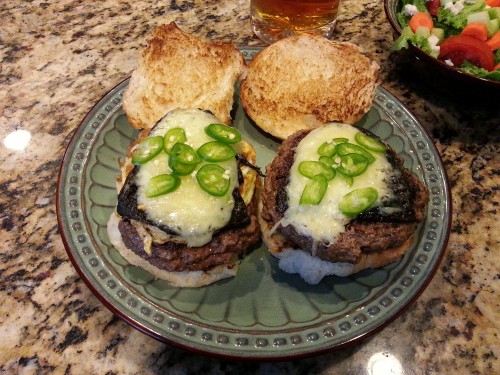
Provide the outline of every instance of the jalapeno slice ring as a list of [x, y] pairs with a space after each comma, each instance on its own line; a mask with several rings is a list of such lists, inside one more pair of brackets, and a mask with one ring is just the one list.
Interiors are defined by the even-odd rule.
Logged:
[[352, 187], [353, 183], [354, 183], [354, 179], [352, 176], [348, 176], [343, 174], [337, 169], [338, 173], [339, 171], [338, 176], [339, 176], [341, 180], [343, 180], [347, 187]]
[[334, 162], [333, 158], [325, 156], [320, 156], [318, 161], [326, 165], [327, 166], [331, 167], [334, 163]]
[[225, 143], [229, 144], [233, 144], [238, 142], [242, 139], [241, 135], [239, 131], [227, 125], [223, 124], [214, 123], [209, 125], [205, 129], [205, 133], [216, 140]]
[[221, 196], [225, 195], [229, 188], [230, 184], [230, 179], [226, 169], [216, 164], [205, 164], [198, 170], [196, 174], [196, 178], [201, 188], [205, 191], [211, 195], [216, 196]]
[[152, 177], [146, 187], [145, 193], [146, 197], [150, 198], [160, 196], [172, 192], [178, 188], [180, 184], [180, 177], [170, 174], [162, 174]]
[[341, 162], [339, 167], [337, 167], [337, 171], [344, 175], [353, 177], [358, 176], [365, 172], [368, 166], [368, 162], [367, 158], [360, 154], [355, 153], [351, 153], [343, 156], [341, 156]]
[[317, 151], [319, 155], [328, 157], [332, 157], [335, 153], [336, 145], [333, 141], [328, 141], [330, 142], [325, 142], [321, 145], [320, 146]]
[[299, 172], [304, 176], [309, 178], [313, 178], [315, 176], [320, 174], [324, 176], [328, 180], [332, 180], [335, 176], [335, 170], [330, 166], [328, 166], [323, 163], [319, 161], [302, 161], [298, 167]]
[[175, 127], [177, 128], [172, 128], [167, 131], [164, 136], [164, 147], [166, 152], [169, 153], [174, 145], [177, 143], [184, 143], [188, 140], [187, 139], [185, 132], [183, 128]]
[[198, 150], [198, 154], [201, 159], [208, 162], [221, 162], [235, 157], [235, 152], [231, 146], [227, 144], [218, 141], [214, 141], [203, 144]]
[[132, 163], [138, 165], [144, 164], [152, 159], [162, 151], [163, 147], [163, 137], [159, 136], [155, 136], [153, 137], [149, 137], [145, 139], [136, 146], [135, 147], [132, 153]]
[[359, 188], [352, 191], [345, 195], [339, 203], [338, 207], [343, 214], [348, 217], [353, 217], [357, 215], [371, 207], [378, 197], [378, 193], [377, 190], [371, 187], [367, 187], [365, 188]]
[[337, 137], [339, 138], [333, 138], [334, 143], [339, 144], [344, 143], [348, 143], [350, 139], [342, 137]]
[[375, 161], [375, 157], [369, 152], [360, 146], [350, 143], [341, 143], [336, 146], [336, 153], [340, 156], [345, 156], [345, 155], [354, 153], [359, 154], [363, 156], [367, 159], [369, 164], [370, 164]]
[[169, 166], [173, 173], [181, 176], [188, 175], [194, 171], [197, 165], [195, 164], [191, 165], [182, 163], [177, 160], [173, 158], [169, 158], [168, 163]]
[[326, 178], [322, 174], [318, 174], [311, 179], [306, 185], [302, 193], [299, 203], [303, 205], [318, 205], [322, 200], [326, 192], [328, 186], [328, 182]]
[[190, 146], [186, 144], [182, 143], [175, 143], [172, 148], [170, 152], [170, 159], [173, 159], [178, 162], [187, 165], [194, 165], [199, 164], [200, 160], [195, 150]]
[[355, 141], [361, 146], [371, 151], [381, 153], [385, 152], [387, 150], [387, 146], [385, 144], [378, 140], [364, 133], [360, 132], [355, 135]]

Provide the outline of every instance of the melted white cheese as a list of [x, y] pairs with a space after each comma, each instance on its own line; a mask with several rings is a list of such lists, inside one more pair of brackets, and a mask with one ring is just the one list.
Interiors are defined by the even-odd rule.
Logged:
[[354, 178], [354, 184], [350, 188], [339, 174], [329, 182], [327, 190], [319, 205], [300, 205], [299, 201], [305, 186], [309, 180], [298, 171], [298, 166], [302, 161], [311, 160], [318, 160], [319, 156], [317, 152], [320, 145], [329, 140], [341, 137], [349, 139], [350, 143], [357, 144], [354, 139], [355, 134], [359, 132], [354, 126], [345, 124], [331, 123], [312, 131], [300, 142], [295, 151], [295, 159], [290, 171], [289, 181], [286, 187], [288, 198], [288, 208], [281, 222], [283, 226], [292, 225], [300, 234], [311, 237], [317, 241], [321, 241], [327, 244], [334, 243], [339, 235], [345, 230], [345, 226], [351, 219], [342, 214], [338, 207], [340, 200], [349, 192], [362, 187], [374, 187], [378, 192], [378, 199], [372, 207], [380, 204], [381, 200], [391, 194], [386, 182], [386, 176], [390, 173], [394, 173], [394, 170], [383, 153], [371, 152], [376, 159], [373, 163], [369, 164], [367, 170], [361, 175]]
[[[143, 206], [148, 217], [155, 222], [163, 224], [177, 232], [191, 247], [202, 246], [211, 240], [215, 231], [223, 227], [229, 222], [234, 205], [232, 191], [238, 186], [237, 169], [237, 163], [234, 158], [218, 164], [225, 168], [230, 180], [230, 186], [227, 193], [222, 197], [216, 197], [209, 194], [200, 187], [196, 179], [196, 172], [205, 162], [199, 163], [194, 172], [187, 176], [181, 176], [181, 186], [173, 192], [158, 197], [150, 198], [145, 197], [145, 188], [151, 178], [157, 175], [171, 172], [168, 163], [168, 155], [162, 151], [157, 157], [140, 167], [137, 177], [138, 192], [137, 197], [138, 204]], [[187, 141], [185, 142], [196, 150], [203, 144], [214, 140], [204, 133], [204, 128], [210, 124], [221, 122], [214, 116], [201, 110], [190, 109], [188, 110], [177, 110], [170, 113], [159, 122], [151, 132], [150, 136], [162, 136], [171, 128], [180, 127], [185, 130]]]

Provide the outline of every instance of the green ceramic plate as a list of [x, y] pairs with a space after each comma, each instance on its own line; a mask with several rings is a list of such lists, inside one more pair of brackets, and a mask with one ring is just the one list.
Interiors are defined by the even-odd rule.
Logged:
[[[110, 310], [138, 329], [158, 339], [187, 349], [223, 357], [254, 359], [287, 359], [320, 353], [353, 343], [380, 329], [398, 316], [423, 290], [435, 272], [447, 242], [450, 226], [450, 200], [448, 184], [439, 156], [431, 140], [422, 127], [403, 105], [383, 88], [378, 87], [372, 108], [358, 125], [374, 132], [391, 145], [405, 159], [405, 165], [426, 183], [431, 194], [425, 222], [417, 229], [414, 243], [403, 259], [381, 269], [365, 271], [350, 277], [328, 277], [316, 286], [307, 285], [299, 276], [286, 274], [280, 271], [275, 260], [263, 246], [249, 254], [243, 259], [237, 276], [199, 289], [183, 289], [170, 287], [147, 272], [130, 265], [110, 244], [106, 231], [106, 223], [116, 204], [115, 177], [119, 172], [118, 159], [123, 156], [136, 131], [128, 123], [121, 106], [122, 96], [129, 81], [124, 81], [107, 94], [86, 117], [72, 138], [61, 166], [58, 186], [57, 209], [60, 231], [69, 256], [78, 272], [89, 287]], [[234, 124], [256, 149], [259, 167], [264, 168], [274, 157], [278, 144], [255, 128], [246, 116], [237, 99], [237, 105]], [[258, 49], [246, 48], [242, 52], [249, 60]]]

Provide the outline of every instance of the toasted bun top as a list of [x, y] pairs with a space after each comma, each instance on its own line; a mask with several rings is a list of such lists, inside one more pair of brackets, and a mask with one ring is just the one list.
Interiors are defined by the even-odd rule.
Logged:
[[233, 44], [224, 42], [208, 42], [184, 33], [173, 23], [160, 26], [155, 29], [147, 47], [140, 58], [136, 69], [132, 74], [129, 85], [124, 95], [123, 106], [131, 125], [138, 129], [150, 128], [169, 111], [176, 108], [198, 108], [210, 111], [223, 122], [227, 124], [231, 122], [230, 113], [233, 102], [234, 85], [236, 81], [245, 70], [245, 62], [241, 53]]
[[353, 44], [331, 41], [321, 36], [309, 35], [296, 35], [281, 40], [267, 47], [257, 54], [249, 64], [246, 78], [243, 80], [240, 91], [241, 100], [248, 114], [262, 130], [278, 138], [284, 139], [298, 130], [314, 128], [331, 121], [335, 121], [354, 124], [370, 109], [377, 84], [379, 66], [360, 53], [359, 48]]

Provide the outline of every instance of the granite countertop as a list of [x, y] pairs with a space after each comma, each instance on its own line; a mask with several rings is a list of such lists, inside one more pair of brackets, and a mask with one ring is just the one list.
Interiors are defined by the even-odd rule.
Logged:
[[[359, 44], [366, 55], [380, 64], [382, 85], [411, 110], [432, 137], [441, 156], [450, 182], [453, 208], [451, 236], [443, 260], [433, 280], [416, 302], [402, 315], [384, 329], [361, 343], [339, 351], [290, 362], [240, 364], [202, 356], [163, 344], [139, 332], [114, 315], [96, 298], [79, 277], [66, 253], [57, 226], [55, 200], [59, 165], [72, 135], [86, 114], [101, 97], [130, 74], [149, 34], [156, 25], [176, 20], [182, 30], [201, 37], [231, 41], [243, 45], [257, 45], [249, 24], [248, 0], [136, 1], [13, 1], [0, 4], [0, 98], [0, 222], [1, 228], [0, 303], [0, 373], [75, 374], [237, 373], [340, 374], [421, 374], [500, 374], [499, 322], [500, 228], [498, 223], [500, 198], [500, 117], [498, 104], [468, 103], [435, 89], [411, 69], [413, 58], [407, 54], [390, 52], [392, 35], [384, 13], [382, 1], [344, 0], [334, 38]], [[32, 136], [24, 149], [18, 141], [12, 149], [6, 138], [15, 131]], [[386, 360], [379, 363], [387, 372], [372, 364], [377, 357]]]

